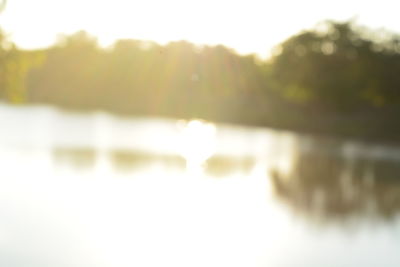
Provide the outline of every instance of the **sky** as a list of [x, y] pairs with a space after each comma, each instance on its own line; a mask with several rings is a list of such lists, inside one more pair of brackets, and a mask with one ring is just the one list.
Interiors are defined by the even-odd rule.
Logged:
[[176, 40], [187, 40], [194, 43], [211, 45], [220, 44], [230, 47], [242, 54], [255, 53], [262, 57], [268, 56], [274, 46], [302, 30], [314, 27], [317, 23], [327, 19], [342, 21], [354, 18], [357, 23], [376, 29], [383, 29], [400, 33], [400, 20], [398, 16], [400, 0], [382, 0], [378, 1], [362, 0], [338, 0], [334, 1], [314, 0], [281, 0], [277, 1], [261, 0], [111, 0], [8, 0], [6, 9], [0, 16], [0, 26], [10, 35], [12, 40], [21, 48], [29, 49], [45, 47], [54, 43], [60, 34], [70, 34], [80, 30], [85, 30], [97, 37], [101, 45], [106, 46], [112, 44], [116, 39], [127, 38], [156, 41], [161, 44]]

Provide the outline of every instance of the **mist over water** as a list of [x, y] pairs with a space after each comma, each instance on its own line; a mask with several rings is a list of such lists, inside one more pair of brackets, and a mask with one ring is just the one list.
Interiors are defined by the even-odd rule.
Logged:
[[400, 171], [400, 151], [397, 147], [326, 138], [267, 129], [215, 124], [201, 120], [183, 121], [155, 118], [122, 118], [99, 112], [89, 113], [69, 113], [48, 107], [14, 107], [0, 104], [0, 266], [249, 266], [398, 266], [400, 262], [399, 249]]

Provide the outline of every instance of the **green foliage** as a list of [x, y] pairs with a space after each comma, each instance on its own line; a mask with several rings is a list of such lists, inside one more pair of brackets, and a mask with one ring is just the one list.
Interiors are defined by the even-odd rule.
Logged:
[[15, 104], [24, 103], [26, 100], [26, 88], [25, 84], [28, 71], [34, 66], [40, 63], [41, 57], [40, 52], [26, 52], [18, 50], [13, 43], [8, 41], [4, 33], [0, 31], [0, 98]]
[[242, 56], [223, 46], [197, 46], [185, 41], [173, 42], [163, 46], [149, 41], [129, 40], [119, 40], [110, 48], [100, 48], [95, 38], [82, 31], [69, 36], [62, 36], [54, 46], [42, 51], [20, 51], [1, 34], [0, 39], [0, 97], [12, 103], [22, 102], [51, 104], [70, 109], [89, 110], [99, 109], [129, 115], [148, 115], [182, 117], [187, 118], [197, 117], [219, 121], [270, 126], [295, 130], [377, 137], [384, 135], [396, 138], [400, 132], [396, 122], [400, 109], [400, 37], [391, 33], [380, 34], [361, 28], [350, 22], [342, 23], [326, 22], [322, 27], [302, 32], [279, 45], [273, 57], [266, 61], [261, 61], [252, 55]]
[[387, 104], [398, 104], [400, 100], [400, 95], [397, 91], [400, 81], [400, 76], [396, 74], [400, 69], [400, 54], [399, 37], [392, 36], [387, 40], [378, 40], [365, 37], [367, 34], [374, 35], [364, 30], [358, 29], [351, 23], [340, 23], [326, 22], [325, 31], [321, 32], [316, 30], [306, 31], [290, 38], [280, 46], [281, 53], [273, 58], [272, 63], [271, 79], [274, 83], [276, 90], [286, 97], [294, 101], [307, 104], [321, 109], [338, 110], [352, 110], [367, 106], [381, 106]]
[[239, 102], [242, 95], [251, 94], [261, 94], [264, 85], [262, 70], [256, 63], [255, 58], [251, 56], [243, 57], [222, 46], [210, 47], [198, 47], [185, 41], [173, 42], [163, 46], [150, 42], [134, 40], [121, 40], [117, 42], [109, 49], [100, 49], [95, 40], [86, 33], [80, 32], [74, 35], [62, 37], [58, 44], [46, 51], [47, 59], [41, 67], [31, 72], [29, 80], [29, 100], [34, 103], [51, 103], [68, 108], [89, 109], [102, 109], [127, 114], [158, 115], [189, 117], [196, 116], [212, 118], [219, 117], [223, 110], [228, 112], [228, 103]]

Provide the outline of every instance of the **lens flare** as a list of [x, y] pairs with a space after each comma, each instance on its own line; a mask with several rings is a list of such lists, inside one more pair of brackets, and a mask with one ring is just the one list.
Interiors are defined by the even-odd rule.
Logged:
[[186, 123], [179, 122], [181, 129], [179, 141], [178, 150], [179, 154], [186, 160], [186, 167], [188, 171], [202, 170], [201, 169], [202, 166], [207, 159], [214, 154], [215, 150], [216, 142], [216, 128], [214, 124], [200, 120], [192, 120]]

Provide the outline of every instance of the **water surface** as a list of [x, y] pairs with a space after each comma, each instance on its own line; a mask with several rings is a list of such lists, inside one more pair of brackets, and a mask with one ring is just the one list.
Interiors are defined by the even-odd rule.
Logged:
[[400, 223], [399, 219], [400, 199], [400, 151], [397, 147], [305, 135], [262, 128], [254, 128], [215, 124], [199, 120], [184, 121], [156, 118], [122, 118], [99, 112], [90, 114], [70, 113], [47, 107], [14, 107], [0, 105], [0, 266], [10, 266], [253, 266], [400, 266]]

